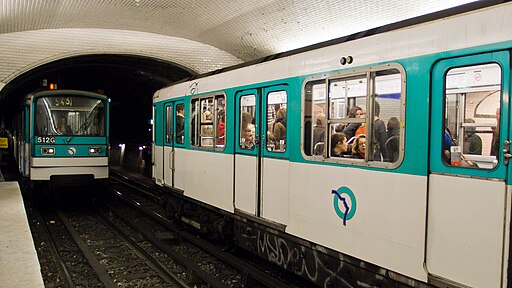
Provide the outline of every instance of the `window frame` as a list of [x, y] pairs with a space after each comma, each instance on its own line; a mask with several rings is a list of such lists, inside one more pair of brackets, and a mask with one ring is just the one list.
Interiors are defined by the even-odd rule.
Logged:
[[[494, 66], [499, 69], [499, 91], [498, 89], [499, 101], [500, 116], [497, 121], [501, 121], [504, 105], [503, 100], [503, 91], [505, 90], [503, 78], [504, 74], [503, 67], [499, 62], [489, 61], [485, 62], [481, 62], [469, 63], [462, 65], [453, 65], [448, 67], [443, 75], [443, 91], [442, 98], [443, 102], [442, 107], [442, 127], [447, 127], [449, 126], [447, 122], [449, 109], [448, 108], [447, 101], [448, 95], [454, 95], [456, 100], [455, 111], [455, 132], [448, 128], [451, 133], [452, 140], [460, 141], [457, 145], [460, 149], [460, 154], [468, 160], [473, 161], [471, 159], [471, 153], [464, 153], [464, 133], [465, 127], [474, 126], [467, 123], [467, 115], [460, 115], [465, 114], [467, 107], [467, 93], [475, 93], [475, 91], [467, 92], [448, 93], [447, 82], [448, 74], [454, 70], [471, 68], [472, 69], [481, 68], [483, 66]], [[443, 157], [443, 149], [441, 149], [440, 162], [448, 169], [457, 169], [461, 168], [467, 170], [471, 170], [492, 171], [497, 169], [501, 164], [500, 153], [497, 151], [498, 155], [494, 155], [496, 158], [496, 162], [492, 168], [477, 167], [471, 166], [465, 166], [460, 164], [456, 165], [448, 162]], [[498, 143], [502, 137], [503, 138], [502, 134], [507, 132], [501, 126], [499, 122], [494, 128], [499, 127], [498, 136]], [[460, 90], [468, 90], [481, 87], [473, 86], [463, 88]], [[492, 131], [493, 126], [479, 125], [479, 127], [490, 127]], [[478, 92], [489, 92], [488, 90]], [[482, 149], [483, 147], [483, 139], [481, 139], [482, 143]], [[491, 141], [490, 146], [494, 145]], [[487, 156], [485, 155], [476, 155], [479, 156]], [[440, 132], [444, 135], [444, 131]]]
[[[286, 111], [285, 114], [286, 123], [285, 130], [286, 128], [284, 143], [284, 148], [279, 146], [279, 149], [270, 149], [269, 144], [270, 140], [269, 135], [265, 135], [264, 140], [265, 138], [264, 149], [270, 155], [274, 154], [275, 155], [284, 155], [287, 151], [287, 145], [288, 135], [287, 137], [289, 127], [288, 126], [288, 111], [289, 95], [287, 89], [282, 89], [267, 91], [265, 98], [265, 117], [261, 117], [264, 119], [264, 124], [266, 133], [270, 133], [269, 129], [268, 114], [270, 105], [277, 105], [275, 104], [269, 104], [269, 96], [273, 93], [285, 93], [285, 103], [284, 101]], [[275, 111], [276, 115], [275, 116], [274, 123], [277, 119], [277, 111]], [[279, 103], [280, 106], [284, 103]]]
[[[407, 85], [406, 72], [402, 65], [398, 63], [390, 63], [386, 64], [370, 66], [361, 68], [321, 74], [312, 75], [303, 80], [301, 92], [302, 96], [301, 101], [301, 154], [304, 159], [310, 161], [368, 167], [374, 167], [390, 169], [394, 169], [398, 167], [402, 164], [404, 158], [405, 148], [406, 103]], [[367, 129], [366, 137], [367, 139], [367, 147], [372, 147], [374, 121], [370, 121], [374, 116], [374, 102], [377, 98], [375, 92], [375, 78], [377, 73], [385, 71], [392, 71], [396, 70], [401, 77], [400, 107], [400, 127], [399, 156], [395, 162], [374, 161], [370, 159], [368, 152], [365, 159], [334, 157], [330, 157], [330, 141], [331, 135], [330, 128], [330, 124], [347, 123], [366, 123]], [[358, 120], [352, 121], [347, 118], [341, 119], [331, 119], [329, 90], [331, 82], [337, 80], [355, 78], [360, 78], [364, 74], [367, 80], [366, 85], [366, 116], [365, 121]], [[314, 155], [313, 147], [309, 147], [311, 156], [306, 154], [305, 142], [306, 110], [309, 110], [311, 120], [311, 138], [313, 138], [314, 114], [313, 107], [307, 109], [306, 105], [313, 105], [313, 97], [311, 97], [309, 104], [306, 98], [306, 87], [310, 82], [325, 83], [325, 100], [326, 114], [325, 129], [324, 146], [323, 155]], [[312, 145], [313, 140], [309, 139], [309, 145]]]
[[[227, 100], [226, 93], [219, 91], [221, 92], [210, 93], [197, 96], [190, 98], [190, 106], [189, 113], [190, 117], [188, 123], [190, 128], [188, 133], [190, 137], [189, 142], [190, 147], [196, 149], [204, 150], [217, 151], [221, 152], [226, 149], [227, 143], [228, 113], [225, 113], [225, 122], [224, 145], [219, 147], [218, 142], [219, 138], [217, 134], [218, 130], [218, 114], [219, 108], [218, 101], [223, 98], [225, 103], [224, 110], [227, 111]], [[202, 117], [200, 110], [202, 101], [213, 99], [213, 111], [211, 117], [212, 118], [211, 123], [207, 123], [204, 125], [211, 125], [214, 127], [212, 135], [212, 146], [202, 146], [200, 137], [201, 125], [204, 123], [201, 123]], [[194, 105], [199, 102], [199, 110], [195, 111], [197, 115], [193, 115]], [[199, 121], [195, 127], [192, 122], [194, 117], [198, 117]], [[197, 135], [198, 143], [192, 143], [196, 140], [193, 137], [193, 131], [196, 131]]]

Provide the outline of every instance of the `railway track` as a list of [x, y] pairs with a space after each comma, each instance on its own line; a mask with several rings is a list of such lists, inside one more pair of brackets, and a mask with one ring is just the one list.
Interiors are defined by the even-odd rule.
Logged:
[[[107, 197], [91, 206], [76, 208], [72, 205], [66, 208], [48, 208], [43, 211], [29, 209], [28, 213], [46, 287], [213, 287], [217, 288], [232, 287], [308, 287], [311, 285], [302, 283], [285, 271], [275, 273], [276, 267], [263, 267], [239, 257], [185, 229], [176, 225], [165, 218], [165, 209], [158, 204], [160, 198], [149, 192], [150, 187], [132, 183], [123, 178], [116, 177], [112, 182], [110, 190], [116, 197]], [[293, 278], [281, 277], [287, 275]]]
[[[125, 211], [124, 205], [120, 205], [120, 210], [113, 204], [108, 208], [123, 216], [131, 213], [137, 213], [139, 230], [151, 241], [161, 249], [170, 254], [177, 252], [182, 255], [178, 260], [185, 265], [193, 264], [186, 269], [193, 272], [195, 277], [202, 279], [211, 287], [310, 287], [311, 283], [307, 283], [273, 265], [258, 266], [247, 258], [240, 259], [240, 257], [225, 250], [223, 246], [215, 245], [193, 233], [193, 229], [183, 229], [163, 216], [166, 212], [163, 207], [158, 204], [159, 198], [147, 190], [154, 188], [111, 173], [111, 191], [122, 201], [130, 204], [132, 208]], [[211, 277], [221, 280], [224, 286], [210, 282]], [[168, 235], [161, 238], [157, 235]]]
[[[176, 274], [146, 252], [146, 248], [139, 245], [132, 238], [135, 234], [131, 231], [132, 236], [114, 225], [111, 220], [100, 213], [83, 212], [71, 213], [60, 212], [52, 213], [44, 212], [42, 216], [54, 255], [59, 268], [60, 279], [65, 279], [65, 287], [191, 287], [176, 276]], [[89, 275], [84, 282], [84, 274]]]

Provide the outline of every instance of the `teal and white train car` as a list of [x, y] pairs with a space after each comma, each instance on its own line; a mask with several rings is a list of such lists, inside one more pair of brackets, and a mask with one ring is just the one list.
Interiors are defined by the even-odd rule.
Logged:
[[15, 153], [22, 176], [34, 183], [44, 183], [50, 181], [56, 184], [82, 184], [86, 180], [108, 179], [108, 158], [107, 151], [109, 140], [108, 122], [109, 108], [109, 99], [104, 95], [85, 91], [67, 90], [49, 90], [32, 93], [25, 97], [24, 104], [16, 121], [15, 144]]
[[[511, 100], [512, 3], [483, 2], [353, 35], [340, 40], [204, 75], [158, 90], [154, 96], [154, 117], [153, 176], [157, 184], [169, 189], [168, 213], [205, 231], [232, 233], [237, 244], [324, 287], [508, 287], [510, 272], [510, 245], [512, 168], [510, 164]], [[351, 124], [365, 127], [366, 151], [364, 156], [345, 154], [337, 158], [331, 138]], [[382, 142], [382, 121], [393, 133]], [[353, 106], [360, 106], [359, 117], [348, 114]]]

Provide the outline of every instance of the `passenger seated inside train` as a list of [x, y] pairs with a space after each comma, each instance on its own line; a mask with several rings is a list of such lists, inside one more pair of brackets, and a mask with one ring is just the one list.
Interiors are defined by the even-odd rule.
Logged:
[[457, 141], [453, 137], [450, 130], [445, 126], [442, 142], [442, 157], [445, 164], [453, 166], [467, 167], [471, 167], [478, 168], [478, 165], [473, 161], [466, 158], [462, 152], [459, 145], [457, 147]]
[[348, 151], [351, 151], [352, 146], [347, 143], [347, 139], [345, 134], [343, 133], [337, 133], [339, 132], [335, 133], [331, 136], [331, 157], [350, 157], [351, 155], [352, 154]]
[[254, 136], [252, 131], [250, 130], [252, 129], [246, 129], [243, 131], [243, 135], [241, 141], [241, 145], [242, 149], [253, 149], [254, 143]]
[[361, 159], [365, 159], [366, 149], [366, 137], [364, 134], [360, 134], [355, 138], [352, 150], [352, 155], [357, 158]]
[[[481, 137], [476, 134], [476, 127], [472, 126], [467, 126], [469, 127], [465, 127], [463, 154], [467, 154], [482, 155], [482, 141]], [[475, 119], [469, 118], [464, 121], [467, 123], [475, 123]]]

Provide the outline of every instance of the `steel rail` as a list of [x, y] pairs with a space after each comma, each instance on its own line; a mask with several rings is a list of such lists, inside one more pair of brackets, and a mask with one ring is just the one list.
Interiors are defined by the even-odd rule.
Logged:
[[48, 219], [40, 212], [36, 212], [40, 216], [43, 221], [41, 221], [45, 224], [43, 225], [45, 232], [48, 237], [52, 253], [58, 261], [59, 266], [61, 270], [59, 274], [63, 273], [63, 275], [61, 275], [65, 280], [66, 285], [70, 288], [74, 288], [76, 287], [70, 274], [57, 248], [56, 244], [49, 227], [48, 224]]
[[[107, 204], [106, 204], [109, 209], [113, 213], [122, 220], [133, 229], [138, 231], [151, 243], [159, 248], [166, 253], [176, 261], [187, 268], [192, 274], [205, 282], [211, 287], [218, 288], [225, 288], [229, 287], [205, 271], [195, 262], [190, 260], [174, 250], [167, 244], [163, 241], [153, 236], [151, 231], [147, 231], [141, 227], [139, 227], [133, 223], [126, 220], [116, 211], [116, 209]], [[138, 207], [139, 204], [132, 203]]]
[[291, 286], [269, 275], [265, 272], [249, 264], [226, 252], [219, 249], [215, 246], [195, 236], [180, 230], [175, 227], [174, 224], [165, 217], [153, 211], [141, 206], [138, 202], [127, 198], [121, 191], [112, 188], [112, 192], [121, 199], [129, 203], [134, 207], [142, 211], [146, 214], [150, 216], [163, 226], [170, 230], [178, 236], [190, 242], [232, 266], [242, 271], [244, 275], [268, 287], [279, 288], [290, 288]]
[[[135, 250], [143, 256], [150, 264], [153, 269], [158, 270], [163, 278], [167, 281], [179, 287], [188, 288], [192, 287], [184, 282], [171, 271], [163, 264], [150, 254], [142, 247], [137, 243], [133, 240], [123, 231], [105, 216], [98, 212], [97, 212], [104, 222], [108, 224], [124, 241], [128, 243], [131, 249]], [[122, 216], [117, 214], [115, 215], [125, 223], [128, 223]], [[129, 225], [133, 229], [137, 231], [139, 230], [135, 229]]]
[[63, 213], [57, 212], [57, 214], [64, 225], [71, 235], [73, 239], [80, 249], [95, 272], [99, 279], [103, 284], [106, 288], [118, 288], [119, 286], [112, 279], [108, 273], [105, 268], [96, 258], [93, 252], [80, 236], [70, 221]]

